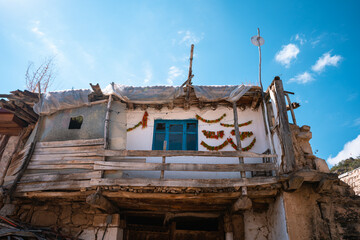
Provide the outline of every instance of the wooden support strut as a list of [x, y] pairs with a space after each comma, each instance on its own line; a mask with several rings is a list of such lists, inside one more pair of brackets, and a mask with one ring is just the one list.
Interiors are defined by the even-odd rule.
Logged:
[[[242, 148], [240, 138], [240, 134], [238, 124], [238, 120], [237, 107], [236, 102], [233, 102], [233, 106], [234, 120], [235, 133], [237, 144], [237, 151], [241, 151]], [[247, 190], [246, 186], [244, 187], [242, 187], [242, 193], [243, 195], [247, 195]], [[246, 175], [244, 171], [241, 171], [241, 178], [246, 178]], [[244, 161], [243, 157], [239, 157], [239, 163], [242, 164], [244, 163]]]
[[280, 124], [279, 125], [280, 138], [282, 143], [283, 150], [282, 161], [282, 167], [283, 173], [287, 173], [293, 171], [296, 166], [294, 149], [290, 129], [287, 112], [283, 86], [282, 82], [279, 77], [275, 77], [274, 82], [276, 102], [278, 110], [278, 115]]
[[292, 119], [294, 124], [297, 125], [296, 119], [295, 116], [294, 109], [289, 96], [287, 92], [286, 94], [284, 90], [284, 94], [286, 98], [289, 105], [290, 111], [291, 111]]

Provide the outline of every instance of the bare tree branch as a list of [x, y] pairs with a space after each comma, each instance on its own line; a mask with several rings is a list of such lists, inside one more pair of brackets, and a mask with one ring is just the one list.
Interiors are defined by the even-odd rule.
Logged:
[[38, 91], [46, 92], [48, 88], [54, 80], [55, 78], [54, 67], [54, 57], [50, 57], [46, 59], [45, 59], [43, 63], [34, 71], [32, 70], [34, 67], [34, 63], [30, 62], [28, 66], [25, 74], [26, 86], [29, 91], [34, 92], [38, 89]]

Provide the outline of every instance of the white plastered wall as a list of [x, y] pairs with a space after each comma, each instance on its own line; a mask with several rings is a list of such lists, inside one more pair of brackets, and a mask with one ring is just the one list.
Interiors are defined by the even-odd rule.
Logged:
[[252, 210], [244, 211], [245, 239], [262, 240], [288, 240], [289, 238], [287, 230], [284, 205], [283, 201], [283, 197], [281, 195], [276, 198], [275, 202], [271, 203], [267, 211], [260, 212], [256, 212]]
[[[274, 131], [272, 137], [273, 135], [273, 140], [275, 153], [278, 157], [276, 162], [277, 166], [281, 166], [282, 152], [281, 142], [279, 137], [276, 131]], [[275, 120], [275, 125], [279, 125], [278, 110], [277, 111], [276, 99], [275, 94], [273, 90], [269, 90], [270, 94], [271, 103]]]
[[[196, 114], [205, 119], [212, 120], [217, 119], [225, 113], [226, 117], [220, 121], [223, 123], [233, 124], [233, 109], [221, 106], [214, 110], [207, 108], [201, 110], [197, 108], [192, 108], [187, 111], [181, 108], [175, 108], [171, 110], [164, 108], [161, 110], [156, 110], [152, 108], [147, 109], [148, 115], [148, 124], [147, 128], [138, 127], [134, 130], [127, 133], [127, 144], [126, 149], [131, 150], [152, 150], [153, 140], [154, 120], [158, 119], [175, 120], [196, 119]], [[256, 137], [256, 142], [254, 147], [249, 151], [259, 153], [264, 153], [269, 147], [265, 133], [264, 125], [261, 110], [253, 111], [249, 109], [242, 111], [238, 109], [239, 124], [252, 120], [252, 122], [249, 126], [240, 127], [240, 131], [252, 131], [254, 135], [242, 141], [242, 147], [246, 147], [250, 144], [254, 137]], [[198, 120], [198, 151], [209, 151], [200, 144], [202, 140], [209, 145], [213, 146], [217, 146], [223, 143], [230, 136], [236, 144], [236, 139], [230, 133], [233, 128], [222, 127], [219, 123], [209, 124]], [[165, 178], [237, 178], [241, 175], [237, 172], [217, 173], [213, 172], [165, 172]], [[166, 159], [166, 163], [191, 163], [234, 164], [239, 163], [238, 158], [195, 157], [172, 157]], [[137, 123], [142, 120], [144, 111], [135, 109], [137, 110], [128, 110], [127, 115], [127, 128], [133, 127]], [[148, 177], [159, 178], [159, 172], [137, 172], [133, 171], [124, 173], [124, 177]], [[224, 130], [225, 136], [221, 139], [207, 139], [201, 130], [214, 131]], [[245, 158], [245, 163], [259, 163], [263, 160], [259, 158]], [[162, 162], [161, 158], [147, 158], [146, 162]], [[227, 146], [219, 151], [235, 151], [229, 143]]]

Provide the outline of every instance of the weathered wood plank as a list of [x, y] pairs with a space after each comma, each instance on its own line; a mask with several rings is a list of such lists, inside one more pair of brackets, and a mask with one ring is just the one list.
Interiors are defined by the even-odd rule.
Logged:
[[112, 162], [96, 161], [94, 167], [95, 170], [117, 170], [140, 171], [159, 171], [163, 170], [168, 171], [199, 171], [222, 172], [226, 172], [249, 171], [266, 171], [275, 170], [276, 166], [272, 163], [246, 164], [201, 164], [179, 163], [136, 163], [116, 162]]
[[83, 146], [102, 145], [104, 144], [104, 140], [103, 138], [99, 138], [97, 139], [93, 139], [77, 140], [59, 141], [42, 142], [38, 142], [37, 145], [38, 147], [43, 148], [55, 148], [66, 147]]
[[250, 152], [226, 151], [219, 151], [215, 152], [205, 151], [192, 151], [170, 150], [165, 151], [161, 150], [109, 150], [101, 151], [101, 150], [97, 152], [99, 156], [103, 156], [103, 155], [111, 157], [111, 156], [126, 157], [134, 156], [135, 157], [159, 157], [166, 156], [164, 157], [185, 156], [198, 156], [221, 157], [239, 157], [260, 158], [267, 157], [269, 158], [278, 156], [274, 154], [273, 155], [269, 154], [262, 154]]
[[102, 145], [95, 145], [93, 146], [80, 146], [70, 147], [52, 148], [48, 147], [48, 148], [35, 147], [35, 149], [34, 154], [38, 154], [39, 155], [44, 154], [65, 153], [69, 154], [70, 153], [86, 153], [92, 151], [96, 151], [104, 149]]
[[57, 169], [86, 169], [93, 170], [93, 165], [91, 164], [76, 164], [66, 165], [62, 164], [56, 165], [57, 164], [47, 165], [40, 165], [32, 164], [28, 166], [27, 169], [32, 170], [41, 170], [50, 169], [48, 170]]
[[94, 164], [95, 161], [99, 161], [99, 159], [94, 159], [88, 158], [90, 159], [82, 159], [64, 160], [31, 160], [30, 164], [28, 165], [50, 165], [55, 164], [53, 165], [70, 164]]
[[82, 181], [72, 181], [52, 182], [38, 183], [30, 184], [26, 184], [22, 183], [18, 185], [16, 191], [19, 192], [41, 191], [48, 190], [61, 190], [59, 189], [67, 190], [71, 190], [89, 187], [91, 186], [89, 180], [84, 180]]
[[[237, 199], [241, 196], [241, 192], [232, 192], [200, 193], [196, 194], [192, 193], [179, 194], [159, 193], [138, 193], [123, 191], [109, 191], [103, 190], [102, 193], [105, 196], [109, 198], [117, 198], [144, 199], [168, 199], [172, 200], [193, 199], [229, 199], [233, 200]], [[81, 192], [77, 191], [71, 192], [66, 191], [48, 192], [29, 192], [15, 193], [15, 197], [41, 198], [71, 198], [83, 196], [87, 196], [95, 192], [95, 190], [88, 190], [90, 191]], [[248, 191], [248, 195], [250, 198], [254, 198], [273, 197], [277, 195], [278, 191], [277, 189], [254, 190], [250, 188]]]
[[173, 187], [237, 187], [248, 186], [265, 185], [277, 183], [277, 177], [258, 177], [256, 178], [228, 179], [163, 179], [165, 180], [153, 179], [132, 178], [126, 179], [91, 179], [91, 186], [109, 186], [113, 185], [126, 186], [150, 186]]
[[40, 160], [48, 161], [67, 160], [84, 160], [93, 159], [99, 161], [103, 160], [103, 157], [100, 157], [95, 154], [97, 153], [93, 153], [89, 152], [88, 153], [62, 154], [56, 154], [42, 155], [38, 155], [34, 154], [32, 157], [31, 161], [42, 161]]
[[279, 125], [280, 138], [281, 140], [283, 150], [282, 161], [282, 172], [286, 173], [290, 172], [295, 169], [296, 166], [294, 149], [290, 129], [287, 112], [285, 99], [283, 85], [281, 80], [278, 77], [274, 79], [274, 83], [276, 103], [278, 110], [278, 115], [280, 124]]
[[59, 181], [76, 180], [83, 180], [87, 179], [100, 178], [101, 176], [101, 171], [94, 171], [85, 173], [67, 174], [54, 174], [50, 175], [40, 174], [24, 174], [21, 180], [20, 183], [41, 182], [55, 182]]

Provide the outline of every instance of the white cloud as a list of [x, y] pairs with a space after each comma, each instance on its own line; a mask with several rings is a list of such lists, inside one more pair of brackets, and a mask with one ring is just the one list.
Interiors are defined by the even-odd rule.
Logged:
[[53, 55], [61, 55], [62, 57], [62, 54], [53, 40], [46, 35], [44, 31], [41, 31], [39, 27], [40, 25], [40, 21], [34, 21], [35, 26], [30, 29], [41, 41], [45, 46], [47, 48], [51, 51]]
[[167, 82], [169, 85], [173, 85], [175, 79], [183, 74], [182, 70], [181, 70], [175, 66], [171, 66], [169, 69], [168, 75]]
[[195, 35], [194, 33], [188, 30], [186, 31], [178, 31], [178, 35], [180, 35], [181, 39], [179, 42], [179, 44], [184, 44], [188, 45], [195, 44], [199, 43], [203, 38], [203, 33], [200, 37]]
[[305, 39], [305, 35], [300, 33], [301, 34], [296, 34], [295, 37], [295, 41], [299, 41], [300, 45], [304, 45], [302, 44], [306, 43], [307, 40]]
[[360, 135], [358, 135], [355, 139], [346, 143], [343, 148], [334, 158], [332, 158], [331, 154], [327, 160], [327, 161], [329, 164], [334, 165], [340, 162], [341, 161], [351, 157], [355, 157], [360, 156]]
[[306, 71], [304, 73], [296, 75], [295, 77], [290, 79], [289, 82], [295, 82], [300, 84], [304, 84], [312, 81], [315, 80], [312, 75], [312, 74]]
[[297, 56], [300, 52], [299, 48], [294, 44], [291, 43], [287, 45], [284, 45], [280, 51], [275, 55], [275, 60], [283, 65], [287, 68], [289, 68], [291, 62], [294, 58], [295, 60]]
[[325, 68], [327, 66], [337, 66], [339, 62], [342, 58], [340, 55], [335, 55], [331, 56], [330, 53], [331, 52], [327, 52], [322, 55], [312, 67], [312, 70], [316, 72], [322, 72]]

